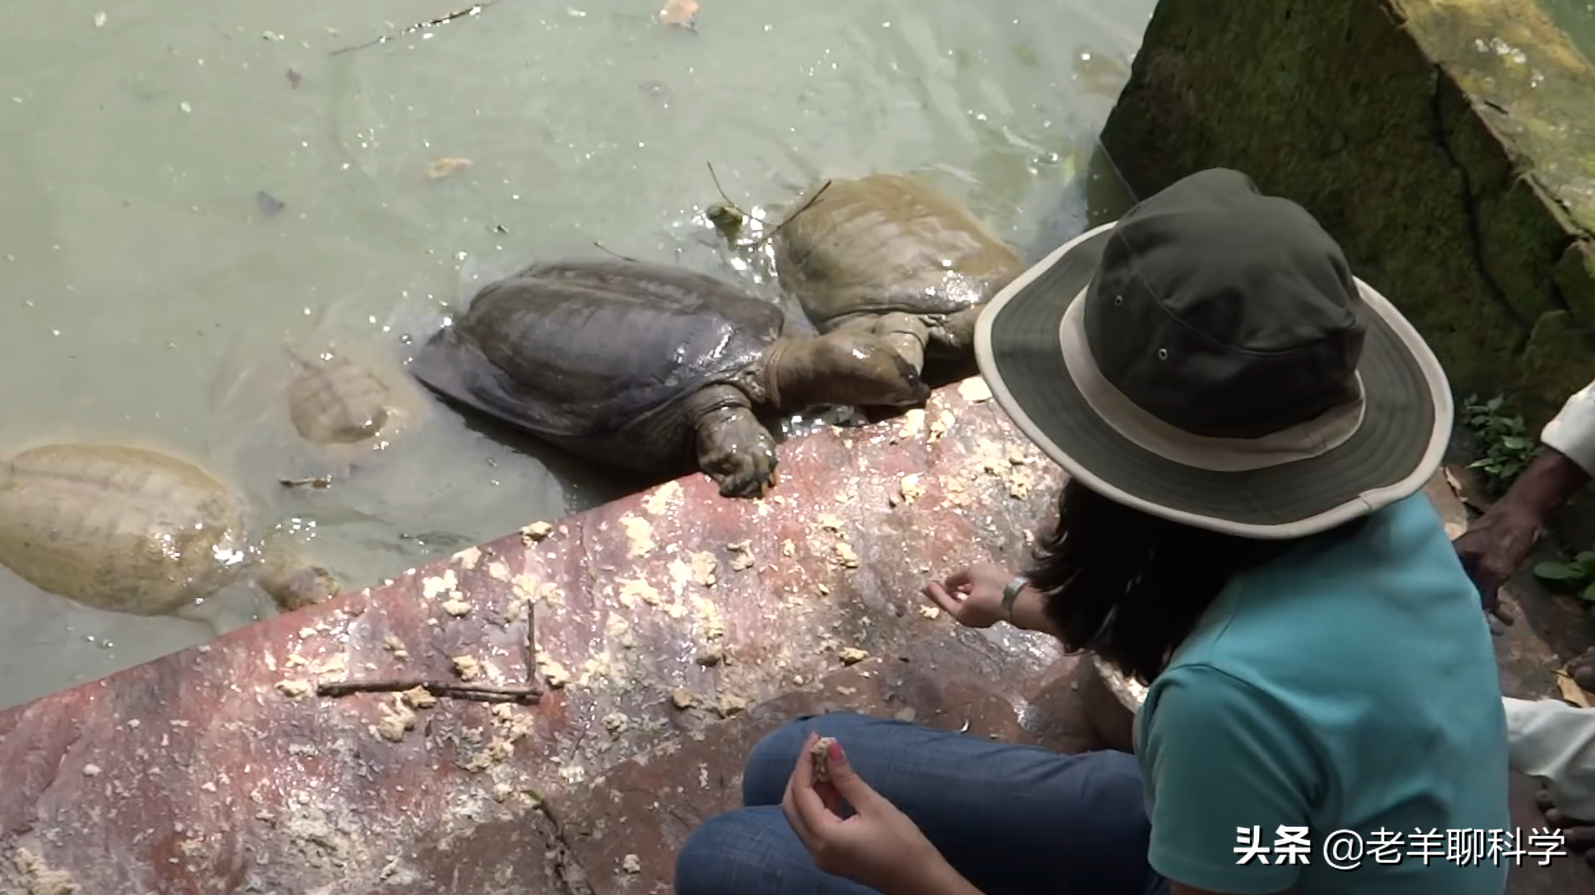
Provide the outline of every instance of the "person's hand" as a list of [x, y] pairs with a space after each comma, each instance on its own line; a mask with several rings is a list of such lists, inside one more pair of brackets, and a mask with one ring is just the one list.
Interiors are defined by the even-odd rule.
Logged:
[[1484, 610], [1506, 624], [1512, 624], [1513, 618], [1499, 603], [1499, 588], [1523, 563], [1531, 551], [1544, 522], [1538, 513], [1503, 499], [1472, 524], [1468, 530], [1453, 542], [1459, 559], [1478, 590]]
[[[907, 816], [863, 782], [849, 765], [838, 742], [831, 744], [827, 760], [828, 782], [817, 782], [814, 777], [814, 761], [811, 751], [819, 736], [812, 732], [805, 742], [783, 797], [782, 809], [790, 824], [820, 871], [847, 878], [882, 893], [928, 891], [928, 881], [946, 865], [943, 857]], [[841, 813], [845, 804], [855, 812], [844, 819]]]
[[923, 594], [962, 625], [975, 628], [985, 628], [1009, 619], [1001, 606], [1004, 588], [1015, 578], [1012, 573], [998, 565], [990, 563], [978, 563], [952, 574], [942, 582], [932, 582], [923, 587]]

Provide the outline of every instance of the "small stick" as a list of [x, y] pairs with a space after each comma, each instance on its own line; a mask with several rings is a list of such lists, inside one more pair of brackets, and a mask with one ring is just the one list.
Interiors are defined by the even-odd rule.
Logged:
[[283, 478], [279, 480], [280, 485], [287, 488], [298, 488], [307, 487], [319, 490], [329, 488], [332, 484], [332, 477], [328, 475], [291, 478]]
[[317, 687], [317, 696], [336, 698], [356, 693], [376, 693], [401, 692], [421, 688], [435, 697], [487, 702], [515, 702], [525, 704], [536, 704], [540, 699], [541, 693], [534, 689], [522, 687], [501, 687], [418, 680], [345, 680], [347, 681], [320, 683]]
[[593, 240], [592, 244], [597, 248], [619, 259], [634, 263], [641, 263], [636, 259], [620, 254], [609, 249], [599, 242]]
[[381, 44], [426, 29], [440, 26], [464, 17], [477, 15], [486, 8], [495, 4], [501, 0], [484, 0], [482, 2], [424, 22], [414, 24], [394, 33], [380, 36], [361, 44], [349, 46], [330, 51], [329, 55], [338, 55]]
[[747, 220], [754, 220], [753, 216], [741, 208], [726, 194], [719, 180], [711, 162], [706, 162], [706, 166], [717, 191], [729, 209], [737, 213]]
[[758, 248], [771, 239], [800, 215], [814, 205], [820, 197], [832, 184], [832, 180], [827, 180], [805, 203], [791, 214], [786, 216], [780, 223], [766, 234], [746, 247], [752, 248]]

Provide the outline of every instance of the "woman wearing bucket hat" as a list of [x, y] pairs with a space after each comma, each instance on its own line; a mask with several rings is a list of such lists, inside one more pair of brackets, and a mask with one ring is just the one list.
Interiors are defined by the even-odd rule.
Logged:
[[[977, 329], [980, 372], [1021, 430], [1070, 474], [1056, 526], [1026, 578], [981, 565], [927, 586], [926, 594], [966, 626], [1007, 622], [1056, 635], [1070, 649], [1089, 649], [1151, 686], [1136, 725], [1136, 755], [1109, 751], [1068, 756], [846, 713], [799, 719], [758, 744], [747, 762], [743, 808], [705, 822], [682, 847], [675, 886], [682, 895], [713, 893], [1173, 893], [1501, 895], [1510, 856], [1504, 717], [1489, 632], [1473, 589], [1421, 487], [1439, 465], [1453, 413], [1446, 379], [1425, 343], [1384, 297], [1353, 277], [1337, 245], [1299, 205], [1260, 194], [1245, 175], [1217, 168], [1190, 176], [1056, 251], [994, 298]], [[817, 782], [809, 753], [816, 736], [830, 737], [827, 781]], [[1478, 856], [1448, 841], [1451, 831], [1478, 831]]]

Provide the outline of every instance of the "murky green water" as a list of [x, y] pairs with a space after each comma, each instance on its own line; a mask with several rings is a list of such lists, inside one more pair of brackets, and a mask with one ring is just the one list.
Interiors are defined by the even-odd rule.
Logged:
[[[599, 501], [631, 484], [538, 459], [470, 430], [451, 411], [433, 412], [330, 491], [287, 491], [278, 479], [324, 471], [288, 425], [283, 387], [294, 370], [287, 351], [354, 350], [402, 358], [406, 338], [424, 338], [479, 281], [540, 258], [594, 254], [593, 240], [625, 255], [724, 269], [693, 217], [715, 197], [706, 161], [739, 203], [777, 203], [810, 179], [878, 170], [923, 171], [1024, 247], [1084, 229], [1086, 161], [1153, 6], [1152, 0], [963, 3], [950, 0], [856, 0], [844, 3], [701, 0], [697, 33], [653, 22], [654, 0], [503, 1], [445, 26], [337, 56], [328, 52], [451, 13], [450, 0], [293, 0], [224, 6], [190, 0], [7, 2], [0, 40], [0, 341], [0, 453], [58, 439], [135, 442], [178, 452], [227, 477], [250, 502], [257, 531], [284, 524], [351, 585], [373, 583], [431, 556]], [[40, 592], [0, 568], [0, 706], [108, 673], [212, 636], [205, 624], [95, 612]], [[267, 608], [242, 586], [202, 606], [219, 630], [243, 625]], [[453, 175], [431, 180], [428, 167], [441, 157], [471, 160]]]
[[1560, 27], [1567, 31], [1573, 43], [1587, 56], [1595, 58], [1595, 4], [1587, 0], [1539, 0]]

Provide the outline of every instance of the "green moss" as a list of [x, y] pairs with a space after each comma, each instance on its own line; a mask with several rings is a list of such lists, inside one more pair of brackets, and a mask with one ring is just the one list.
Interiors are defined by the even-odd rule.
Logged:
[[1538, 425], [1555, 415], [1568, 396], [1591, 382], [1590, 358], [1595, 356], [1595, 335], [1588, 327], [1577, 323], [1567, 311], [1553, 311], [1542, 315], [1536, 323], [1524, 352], [1521, 365], [1522, 375], [1516, 391], [1517, 403], [1526, 418]]
[[1576, 319], [1586, 324], [1595, 324], [1595, 246], [1589, 239], [1579, 239], [1567, 249], [1557, 264], [1554, 273], [1554, 281], [1562, 299], [1567, 305]]
[[[1595, 210], [1595, 137], [1585, 140], [1582, 114], [1595, 100], [1595, 73], [1529, 0], [1429, 2], [1414, 0], [1236, 0], [1215, 4], [1163, 0], [1155, 12], [1127, 85], [1103, 132], [1103, 142], [1138, 195], [1147, 195], [1196, 170], [1220, 165], [1246, 171], [1264, 190], [1300, 201], [1338, 238], [1359, 275], [1390, 297], [1428, 338], [1458, 391], [1491, 394], [1514, 388], [1553, 388], [1582, 367], [1584, 384], [1595, 374], [1595, 353], [1562, 359], [1553, 375], [1551, 358], [1539, 357], [1529, 377], [1525, 349], [1531, 328], [1570, 305], [1595, 311], [1587, 254], [1569, 262], [1566, 252]], [[1485, 44], [1494, 35], [1526, 50], [1526, 64]], [[1536, 396], [1524, 407], [1535, 424], [1547, 396]]]

